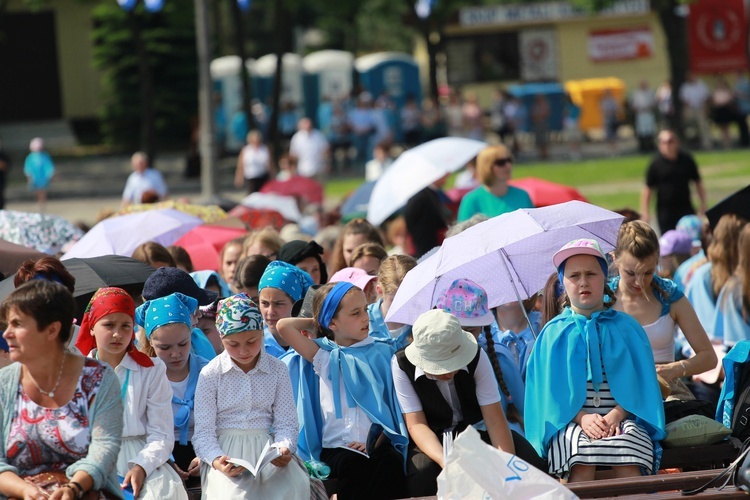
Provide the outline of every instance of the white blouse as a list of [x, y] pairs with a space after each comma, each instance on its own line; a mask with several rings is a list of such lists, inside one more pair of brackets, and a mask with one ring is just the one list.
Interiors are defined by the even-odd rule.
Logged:
[[290, 378], [286, 364], [261, 350], [256, 366], [246, 374], [234, 362], [226, 351], [218, 355], [203, 368], [198, 380], [195, 397], [195, 429], [192, 442], [196, 455], [209, 465], [219, 456], [225, 455], [218, 442], [217, 430], [236, 429], [240, 430], [259, 429], [274, 430], [274, 446], [287, 448], [295, 454], [299, 431], [297, 413], [293, 396]]
[[[362, 408], [356, 405], [352, 409], [348, 407], [343, 375], [340, 379], [339, 388], [333, 388], [330, 373], [330, 364], [331, 352], [320, 348], [313, 358], [314, 369], [319, 378], [320, 402], [323, 420], [322, 439], [322, 447], [327, 448], [334, 448], [347, 445], [352, 442], [366, 443], [372, 422]], [[339, 390], [342, 418], [337, 418], [334, 406], [334, 390]], [[373, 338], [368, 336], [365, 340], [356, 343], [351, 346], [353, 348], [366, 346], [374, 342]]]
[[[144, 367], [137, 364], [127, 353], [115, 370], [121, 384], [127, 383], [127, 388], [124, 392], [123, 404], [124, 408], [123, 438], [144, 436], [146, 445], [137, 456], [128, 459], [128, 468], [139, 464], [149, 476], [156, 468], [168, 462], [174, 446], [173, 415], [171, 403], [172, 397], [172, 390], [166, 375], [166, 365], [158, 358], [152, 358], [154, 367]], [[92, 350], [91, 357], [96, 357], [96, 353]]]

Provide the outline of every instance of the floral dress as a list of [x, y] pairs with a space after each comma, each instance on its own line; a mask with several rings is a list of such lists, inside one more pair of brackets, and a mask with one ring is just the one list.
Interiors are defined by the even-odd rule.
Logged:
[[99, 388], [105, 369], [102, 365], [91, 360], [86, 360], [73, 396], [67, 404], [59, 408], [48, 408], [40, 406], [31, 400], [19, 382], [13, 419], [6, 447], [8, 462], [28, 475], [52, 471], [62, 471], [87, 455], [91, 439], [88, 410]]

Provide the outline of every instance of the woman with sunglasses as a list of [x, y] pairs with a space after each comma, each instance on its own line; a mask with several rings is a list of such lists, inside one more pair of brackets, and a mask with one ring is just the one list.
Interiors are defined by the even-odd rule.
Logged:
[[458, 222], [464, 221], [479, 213], [492, 217], [521, 208], [535, 208], [528, 193], [522, 189], [507, 184], [511, 177], [513, 160], [511, 153], [504, 145], [496, 145], [485, 148], [478, 154], [476, 162], [476, 176], [482, 184], [465, 195], [460, 204], [457, 218]]

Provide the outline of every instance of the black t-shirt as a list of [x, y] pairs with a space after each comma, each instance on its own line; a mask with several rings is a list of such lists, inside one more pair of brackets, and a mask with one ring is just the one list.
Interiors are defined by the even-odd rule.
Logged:
[[697, 165], [690, 154], [680, 151], [674, 161], [668, 160], [661, 155], [656, 156], [647, 169], [646, 184], [649, 188], [656, 190], [656, 202], [657, 212], [667, 211], [677, 213], [693, 213], [690, 191], [690, 181], [697, 182], [701, 180]]

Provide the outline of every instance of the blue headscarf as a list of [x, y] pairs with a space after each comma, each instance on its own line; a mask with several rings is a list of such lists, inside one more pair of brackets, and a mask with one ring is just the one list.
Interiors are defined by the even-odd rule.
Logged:
[[191, 272], [190, 275], [195, 282], [200, 288], [205, 289], [211, 277], [216, 278], [220, 291], [219, 297], [228, 297], [232, 295], [232, 292], [229, 286], [219, 275], [216, 271], [206, 270]]
[[312, 279], [308, 273], [293, 265], [278, 260], [270, 263], [266, 268], [259, 282], [258, 287], [259, 292], [265, 288], [275, 288], [283, 291], [295, 302], [303, 298], [306, 293], [308, 288], [314, 284]]
[[154, 330], [162, 326], [175, 323], [181, 323], [186, 324], [192, 331], [192, 323], [191, 314], [198, 308], [198, 303], [196, 299], [177, 292], [164, 297], [148, 301], [137, 308], [135, 316], [136, 324], [145, 330], [146, 338], [150, 338]]
[[356, 287], [354, 284], [347, 282], [337, 282], [329, 292], [326, 297], [321, 308], [320, 317], [317, 319], [319, 324], [326, 328], [328, 328], [343, 298], [349, 290]]

